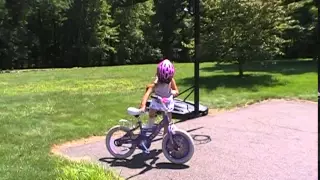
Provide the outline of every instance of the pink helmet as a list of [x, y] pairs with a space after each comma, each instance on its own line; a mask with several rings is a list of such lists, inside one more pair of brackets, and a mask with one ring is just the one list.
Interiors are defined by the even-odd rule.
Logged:
[[167, 59], [165, 59], [159, 63], [157, 67], [157, 74], [159, 82], [166, 83], [170, 83], [175, 73], [175, 70], [173, 64]]

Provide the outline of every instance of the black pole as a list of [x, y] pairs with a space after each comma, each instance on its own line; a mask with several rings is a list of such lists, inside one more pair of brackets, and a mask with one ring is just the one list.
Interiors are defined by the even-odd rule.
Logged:
[[195, 36], [194, 34], [195, 42], [195, 50], [194, 69], [194, 94], [195, 112], [195, 116], [198, 116], [199, 114], [199, 58], [200, 32], [200, 11], [199, 13], [200, 0], [194, 0], [194, 11], [195, 19], [194, 30]]
[[[317, 19], [316, 30], [315, 28], [317, 38], [316, 43], [314, 50], [315, 51], [314, 54], [315, 55], [314, 60], [318, 63], [318, 67], [317, 72], [318, 70], [318, 74], [319, 76], [320, 60], [320, 52], [315, 49], [320, 49], [320, 2], [316, 0], [315, 1], [315, 3], [318, 9], [318, 15]], [[318, 105], [320, 102], [320, 80], [318, 77]], [[317, 106], [320, 107], [320, 105]]]

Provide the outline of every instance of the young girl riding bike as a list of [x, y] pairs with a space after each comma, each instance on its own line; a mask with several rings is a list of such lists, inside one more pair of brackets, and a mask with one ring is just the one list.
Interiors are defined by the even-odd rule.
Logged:
[[[154, 93], [159, 96], [163, 98], [167, 98], [167, 102], [165, 102], [166, 107], [167, 105], [169, 118], [171, 121], [172, 115], [171, 111], [172, 112], [174, 108], [174, 103], [173, 98], [177, 96], [179, 92], [176, 84], [174, 79], [175, 69], [173, 65], [168, 59], [165, 59], [159, 63], [157, 67], [156, 79], [153, 83], [148, 85], [145, 93], [142, 99], [141, 106], [140, 104], [140, 109], [145, 112], [146, 104], [146, 103], [151, 93]], [[149, 121], [146, 127], [147, 128], [152, 128], [153, 125], [155, 120], [157, 110], [158, 111], [162, 111], [164, 110], [161, 104], [155, 100], [153, 98], [149, 108]], [[167, 131], [168, 126], [164, 126], [164, 135]]]

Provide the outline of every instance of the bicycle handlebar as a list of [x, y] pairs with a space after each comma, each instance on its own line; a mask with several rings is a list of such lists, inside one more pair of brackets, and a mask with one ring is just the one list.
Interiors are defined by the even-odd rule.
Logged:
[[172, 95], [168, 98], [164, 98], [160, 96], [156, 95], [151, 95], [151, 98], [153, 98], [158, 100], [162, 102], [163, 102], [164, 99], [168, 99], [173, 97], [173, 95]]
[[162, 100], [162, 97], [158, 96], [153, 94], [152, 96], [151, 94], [151, 98], [158, 99], [158, 100]]
[[[161, 96], [155, 95], [154, 94], [150, 96], [152, 97], [150, 98], [153, 98], [159, 101], [160, 101], [160, 102], [162, 105], [166, 110], [167, 112], [168, 109], [164, 103], [164, 99], [165, 100], [169, 98], [162, 98]], [[171, 94], [170, 99], [172, 96]]]

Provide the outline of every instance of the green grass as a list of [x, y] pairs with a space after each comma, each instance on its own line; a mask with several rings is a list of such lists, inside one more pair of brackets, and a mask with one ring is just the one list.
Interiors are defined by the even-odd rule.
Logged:
[[[155, 71], [155, 65], [132, 66], [62, 69], [38, 71], [7, 73], [0, 74], [0, 162], [0, 169], [1, 179], [19, 180], [50, 179], [71, 179], [75, 176], [86, 176], [79, 174], [79, 169], [87, 169], [88, 173], [96, 174], [107, 179], [114, 179], [113, 174], [103, 174], [102, 170], [94, 166], [83, 163], [79, 165], [49, 154], [51, 145], [82, 137], [87, 137], [93, 135], [102, 135], [121, 118], [130, 118], [126, 113], [127, 106], [138, 106], [146, 85], [151, 82]], [[252, 102], [270, 98], [297, 98], [317, 101], [317, 72], [315, 63], [288, 63], [270, 64], [266, 67], [258, 64], [251, 64], [246, 71], [247, 76], [243, 78], [236, 77], [237, 71], [237, 66], [227, 64], [215, 65], [208, 63], [201, 64], [200, 97], [202, 103], [212, 108], [230, 108]], [[176, 64], [176, 78], [180, 91], [192, 85], [193, 81], [193, 64]]]
[[89, 180], [121, 180], [124, 178], [116, 177], [112, 172], [107, 170], [96, 164], [84, 162], [82, 163], [73, 163], [69, 165], [62, 165], [62, 167], [56, 173], [60, 174], [57, 179], [58, 180], [80, 180], [84, 179]]

